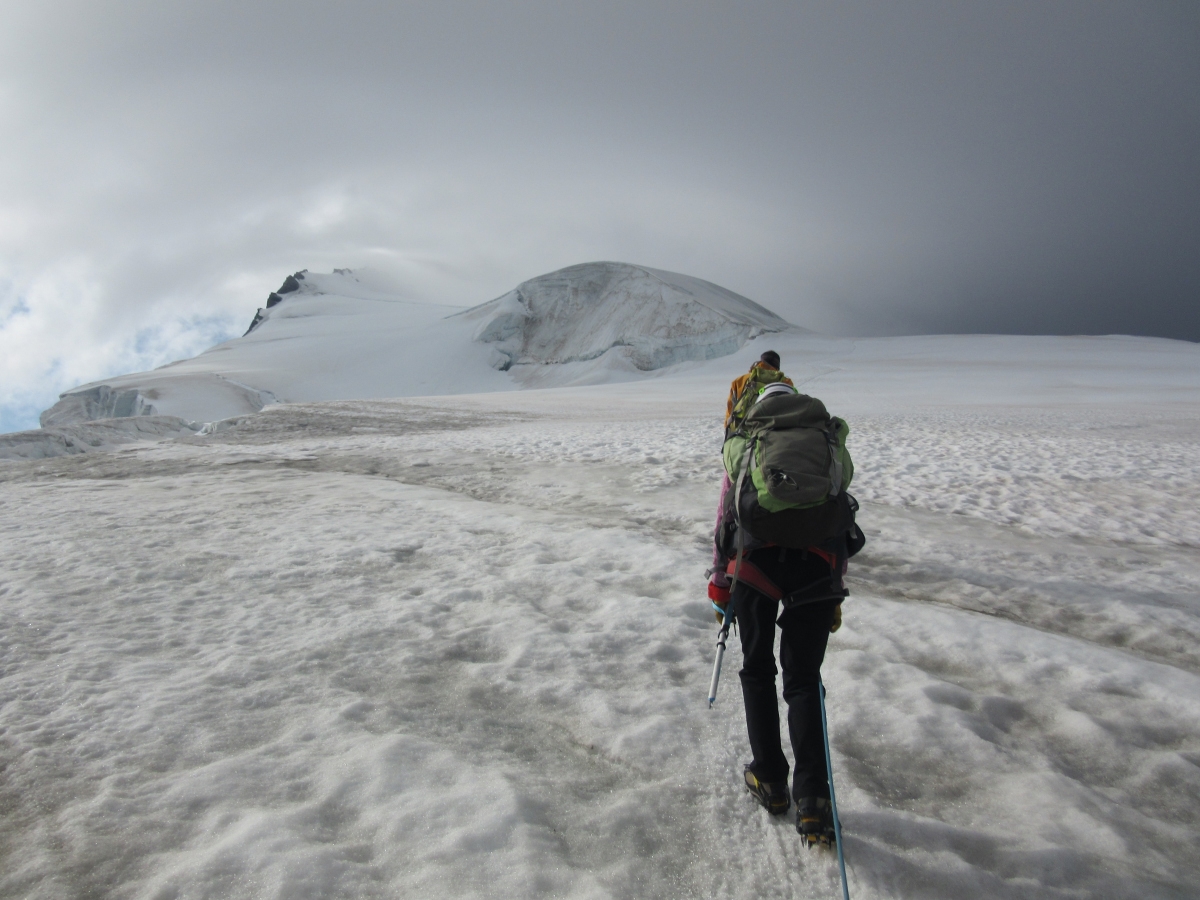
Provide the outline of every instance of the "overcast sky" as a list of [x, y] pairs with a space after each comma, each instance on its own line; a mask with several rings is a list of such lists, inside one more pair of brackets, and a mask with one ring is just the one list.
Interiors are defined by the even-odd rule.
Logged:
[[24, 2], [0, 2], [0, 428], [35, 427], [36, 413], [72, 385], [185, 357], [244, 330], [256, 309], [291, 270], [370, 266], [389, 272], [417, 299], [473, 306], [541, 273], [578, 262], [613, 259], [684, 272], [743, 293], [798, 324], [830, 333], [868, 335], [940, 332], [1127, 333], [1200, 340], [1200, 2], [1174, 2], [709, 2], [295, 2]]

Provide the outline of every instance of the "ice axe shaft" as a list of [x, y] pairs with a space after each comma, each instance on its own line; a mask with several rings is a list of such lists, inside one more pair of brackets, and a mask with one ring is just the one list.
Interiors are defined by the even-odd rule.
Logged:
[[[734, 602], [731, 591], [730, 598], [722, 614], [723, 618], [722, 626], [718, 633], [716, 654], [710, 683], [708, 700], [710, 709], [714, 706], [725, 652], [727, 639], [734, 620]], [[736, 586], [736, 570], [734, 585]]]
[[741, 566], [745, 551], [744, 546], [745, 532], [741, 526], [740, 509], [740, 501], [742, 489], [749, 466], [755, 444], [755, 440], [749, 440], [742, 460], [735, 490], [734, 503], [735, 518], [738, 524], [735, 564], [730, 587], [730, 598], [723, 613], [723, 623], [718, 635], [716, 655], [709, 691], [709, 709], [714, 706], [728, 634], [734, 618], [734, 593], [738, 585]]
[[710, 709], [714, 707], [729, 630], [734, 620], [734, 602], [732, 594], [732, 588], [736, 586], [738, 572], [740, 568], [740, 558], [735, 569], [735, 574], [730, 597], [722, 614], [723, 618], [722, 626], [718, 634], [713, 671], [710, 683], [708, 700]]
[[716, 697], [726, 645], [726, 640], [729, 629], [727, 616], [725, 625], [718, 634], [717, 647], [712, 675], [710, 683], [708, 700], [710, 709], [714, 706]]

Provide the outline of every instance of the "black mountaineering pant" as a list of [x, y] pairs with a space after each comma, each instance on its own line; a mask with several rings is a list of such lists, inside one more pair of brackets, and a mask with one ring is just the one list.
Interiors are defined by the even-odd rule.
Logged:
[[[753, 755], [751, 770], [759, 780], [767, 782], [786, 781], [789, 769], [781, 744], [774, 649], [776, 623], [781, 631], [780, 652], [784, 698], [788, 708], [788, 726], [795, 762], [792, 795], [797, 800], [809, 797], [829, 797], [821, 717], [818, 679], [829, 636], [829, 629], [838, 600], [826, 600], [795, 606], [779, 615], [780, 603], [739, 582], [734, 594], [735, 614], [743, 652], [743, 667], [739, 672], [744, 700], [749, 741]], [[779, 548], [762, 548], [749, 556], [785, 592], [830, 570], [823, 560], [811, 556], [802, 560], [800, 551], [790, 549], [781, 561]]]

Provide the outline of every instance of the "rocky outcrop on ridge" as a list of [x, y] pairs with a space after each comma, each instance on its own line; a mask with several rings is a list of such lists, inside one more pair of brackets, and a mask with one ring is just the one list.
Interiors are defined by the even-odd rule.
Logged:
[[[269, 293], [266, 306], [258, 309], [253, 320], [243, 336], [253, 331], [265, 319], [265, 311], [274, 307], [284, 299], [282, 295], [300, 290], [301, 286], [300, 282], [304, 280], [308, 270], [304, 269], [294, 273], [286, 277], [280, 288], [276, 291]], [[337, 272], [349, 270], [334, 270]]]

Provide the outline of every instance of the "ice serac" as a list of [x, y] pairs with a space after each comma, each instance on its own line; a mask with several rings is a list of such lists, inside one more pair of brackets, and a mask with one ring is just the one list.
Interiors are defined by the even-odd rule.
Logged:
[[42, 429], [68, 426], [100, 420], [164, 416], [190, 421], [205, 422], [258, 411], [276, 400], [270, 391], [257, 389], [212, 372], [179, 370], [182, 364], [177, 363], [154, 371], [122, 376], [100, 383], [85, 385], [62, 394], [57, 402], [39, 416]]
[[492, 346], [492, 366], [503, 371], [525, 366], [579, 363], [616, 355], [606, 363], [645, 371], [654, 370], [685, 361], [711, 359], [734, 353], [748, 340], [764, 333], [792, 330], [794, 326], [750, 300], [717, 285], [685, 275], [616, 262], [596, 262], [572, 266], [526, 281], [505, 295], [459, 314], [478, 323], [472, 339]]
[[40, 426], [44, 428], [102, 419], [147, 416], [155, 415], [156, 409], [147, 397], [135, 389], [115, 389], [106, 384], [82, 388], [63, 395], [59, 402], [40, 415]]

